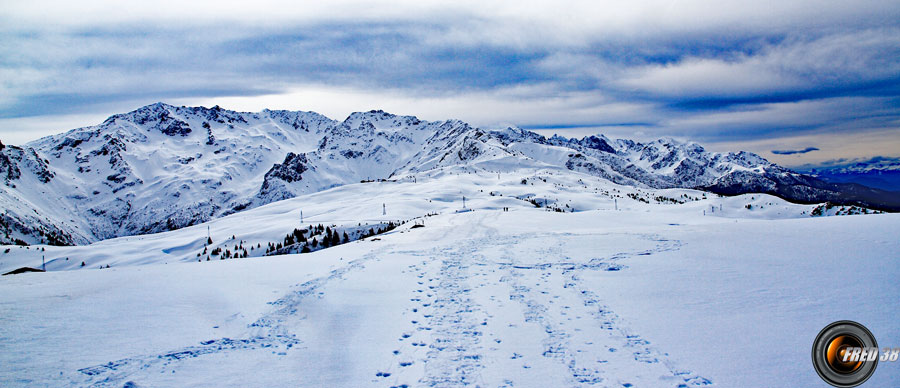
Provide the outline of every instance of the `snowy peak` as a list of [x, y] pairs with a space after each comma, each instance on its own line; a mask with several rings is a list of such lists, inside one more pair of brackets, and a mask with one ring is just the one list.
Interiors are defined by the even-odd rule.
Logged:
[[352, 113], [343, 121], [341, 125], [351, 129], [360, 129], [378, 131], [394, 131], [409, 128], [418, 128], [423, 122], [414, 116], [400, 116], [385, 112], [382, 110], [373, 110], [366, 112], [356, 112]]
[[493, 131], [491, 132], [492, 136], [500, 140], [503, 145], [507, 146], [513, 143], [535, 143], [542, 144], [546, 143], [546, 138], [536, 133], [528, 131], [518, 127], [507, 127], [506, 129]]

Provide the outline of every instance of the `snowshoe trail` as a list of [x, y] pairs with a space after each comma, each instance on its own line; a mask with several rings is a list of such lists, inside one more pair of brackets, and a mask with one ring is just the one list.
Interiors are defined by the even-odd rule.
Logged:
[[[682, 243], [651, 234], [629, 233], [574, 234], [549, 232], [508, 235], [477, 222], [463, 238], [426, 249], [400, 245], [377, 248], [323, 276], [301, 283], [271, 304], [271, 310], [251, 323], [243, 337], [215, 339], [160, 354], [126, 358], [77, 370], [83, 378], [73, 380], [77, 385], [121, 386], [147, 373], [173, 373], [186, 361], [243, 352], [262, 352], [287, 365], [331, 356], [340, 363], [361, 344], [350, 337], [362, 335], [373, 352], [361, 365], [350, 365], [337, 376], [304, 376], [296, 385], [305, 386], [327, 384], [399, 388], [420, 387], [522, 387], [541, 386], [595, 387], [668, 387], [679, 388], [711, 386], [713, 382], [682, 367], [634, 330], [603, 302], [604, 284], [588, 283], [583, 275], [595, 271], [615, 272], [627, 270], [628, 258], [677, 250]], [[355, 319], [366, 323], [328, 334], [335, 338], [322, 339], [322, 331], [337, 317], [349, 324]], [[385, 274], [393, 274], [392, 281], [383, 281]]]

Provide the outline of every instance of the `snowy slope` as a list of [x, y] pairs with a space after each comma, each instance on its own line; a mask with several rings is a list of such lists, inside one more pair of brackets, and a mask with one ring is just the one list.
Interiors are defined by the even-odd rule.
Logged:
[[457, 167], [500, 172], [524, 168], [556, 168], [581, 172], [622, 184], [645, 188], [700, 188], [728, 194], [767, 192], [806, 202], [821, 202], [841, 193], [808, 177], [797, 175], [750, 153], [712, 153], [695, 144], [663, 139], [645, 144], [593, 136], [578, 140], [559, 137], [547, 138], [516, 128], [487, 132], [457, 120], [432, 122], [376, 111], [354, 113], [340, 122], [312, 112], [264, 111], [255, 113], [230, 111], [219, 108], [179, 107], [157, 103], [124, 114], [114, 115], [99, 125], [81, 128], [16, 147], [0, 148], [0, 169], [6, 173], [0, 197], [2, 242], [81, 244], [110, 238], [173, 230], [262, 205], [342, 185], [380, 179], [415, 179], [416, 174]]
[[[897, 284], [900, 219], [894, 214], [809, 218], [814, 205], [796, 205], [765, 194], [721, 197], [695, 190], [634, 188], [559, 167], [491, 172], [460, 166], [416, 174], [416, 179], [350, 184], [262, 206], [175, 231], [116, 238], [76, 247], [0, 247], [0, 269], [39, 265], [45, 255], [49, 272], [0, 277], [0, 386], [339, 386], [628, 387], [771, 386], [786, 381], [803, 388], [823, 386], [809, 362], [809, 349], [817, 331], [833, 320], [854, 319], [867, 325], [882, 344], [900, 343], [900, 326], [892, 314], [900, 289]], [[209, 230], [213, 247], [272, 242], [297, 227], [321, 223], [345, 227], [388, 220], [412, 220], [391, 232], [311, 253], [239, 259], [196, 262]], [[881, 365], [866, 386], [898, 386], [900, 373], [892, 364]], [[840, 300], [862, 288], [880, 290], [848, 308]], [[500, 157], [489, 161], [496, 171], [507, 161]], [[854, 277], [845, 277], [847, 263], [854, 263]]]
[[[540, 209], [544, 211], [579, 212], [595, 210], [623, 210], [685, 213], [703, 216], [745, 219], [775, 219], [809, 217], [817, 206], [793, 204], [769, 195], [748, 195], [725, 197], [688, 189], [645, 189], [615, 184], [602, 179], [552, 166], [537, 170], [523, 169], [497, 173], [458, 166], [415, 175], [415, 180], [402, 177], [396, 180], [350, 184], [269, 204], [229, 215], [201, 224], [161, 233], [115, 238], [80, 246], [7, 246], [11, 251], [7, 254], [0, 251], [0, 271], [5, 272], [23, 266], [40, 267], [42, 255], [49, 270], [79, 269], [82, 260], [88, 269], [108, 265], [113, 266], [178, 262], [193, 262], [207, 257], [209, 251], [218, 247], [225, 249], [240, 245], [265, 247], [270, 242], [277, 242], [294, 229], [322, 224], [344, 230], [358, 225], [420, 220], [429, 215], [453, 213], [462, 210], [464, 196], [468, 209]], [[513, 168], [499, 158], [490, 165], [498, 169]], [[247, 251], [251, 257], [264, 256], [265, 250]], [[207, 236], [212, 238], [213, 244], [207, 245]]]

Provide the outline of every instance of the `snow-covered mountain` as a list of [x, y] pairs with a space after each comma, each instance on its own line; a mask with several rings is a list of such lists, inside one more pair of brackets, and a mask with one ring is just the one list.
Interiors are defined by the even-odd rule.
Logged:
[[479, 129], [457, 120], [429, 122], [379, 111], [356, 112], [340, 122], [313, 112], [291, 111], [234, 112], [217, 107], [179, 107], [158, 103], [113, 116], [97, 126], [80, 128], [23, 145], [0, 148], [0, 172], [4, 180], [0, 194], [0, 242], [80, 244], [116, 237], [172, 230], [261, 205], [350, 183], [386, 179], [411, 179], [426, 171], [464, 169], [501, 172], [527, 168], [552, 168], [589, 174], [621, 184], [645, 188], [697, 188], [727, 194], [765, 192], [808, 203], [842, 199], [839, 187], [781, 168], [752, 153], [712, 153], [695, 144], [666, 139], [645, 143], [595, 136], [580, 139], [548, 138], [515, 127], [493, 132]]

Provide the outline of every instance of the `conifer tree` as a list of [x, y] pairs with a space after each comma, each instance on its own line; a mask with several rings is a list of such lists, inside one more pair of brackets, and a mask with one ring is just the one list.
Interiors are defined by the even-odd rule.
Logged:
[[334, 246], [338, 245], [341, 243], [339, 234], [337, 232], [333, 232], [331, 238], [331, 245]]

